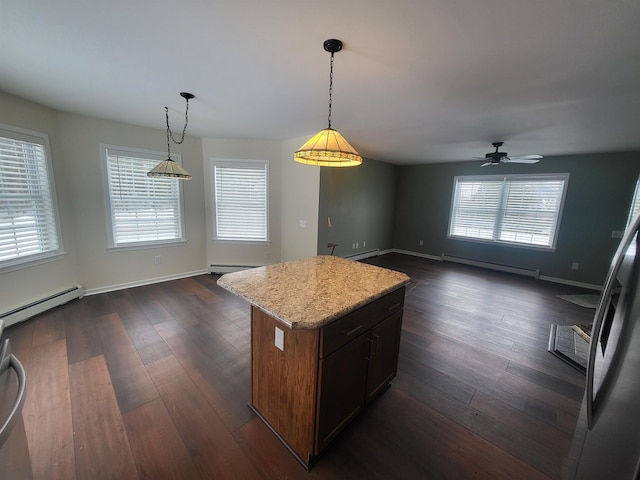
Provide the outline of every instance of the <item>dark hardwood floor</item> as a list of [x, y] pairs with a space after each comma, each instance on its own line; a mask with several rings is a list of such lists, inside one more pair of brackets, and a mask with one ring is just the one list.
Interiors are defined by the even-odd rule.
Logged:
[[[556, 294], [593, 292], [531, 279], [397, 254], [388, 254], [366, 262], [402, 271], [413, 278], [407, 290], [398, 373], [392, 387], [343, 432], [309, 473], [305, 470], [247, 406], [250, 396], [250, 306], [216, 285], [217, 276], [207, 275], [85, 297], [6, 329], [14, 350], [27, 370], [28, 387], [24, 418], [35, 479], [344, 479], [560, 479], [563, 461], [568, 453], [583, 391], [584, 376], [546, 351], [550, 326], [590, 323], [594, 311], [557, 299]], [[10, 472], [0, 472], [1, 479], [13, 480]]]

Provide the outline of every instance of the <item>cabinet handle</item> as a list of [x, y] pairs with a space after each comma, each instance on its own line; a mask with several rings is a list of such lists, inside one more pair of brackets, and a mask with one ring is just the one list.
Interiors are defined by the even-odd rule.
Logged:
[[357, 331], [362, 328], [362, 324], [358, 324], [350, 330], [348, 331], [344, 331], [344, 330], [340, 333], [342, 333], [346, 336], [349, 336]]
[[402, 304], [398, 302], [396, 302], [392, 304], [386, 307], [385, 306], [385, 310], [390, 311], [394, 310], [402, 306]]
[[372, 341], [373, 347], [373, 349], [371, 353], [371, 356], [373, 356], [377, 355], [377, 352], [379, 340], [379, 335], [372, 333], [372, 337], [374, 338], [374, 341]]
[[363, 357], [366, 359], [364, 360], [370, 361], [373, 354], [371, 352], [372, 347], [373, 343], [374, 343], [372, 339], [368, 338], [370, 339], [367, 339], [367, 342], [369, 342], [369, 351], [367, 355], [367, 356]]

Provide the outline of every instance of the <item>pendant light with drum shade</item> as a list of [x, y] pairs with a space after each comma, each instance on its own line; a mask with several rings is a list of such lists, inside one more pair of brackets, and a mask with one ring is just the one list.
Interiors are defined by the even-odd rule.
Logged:
[[331, 53], [330, 72], [328, 128], [322, 130], [315, 135], [294, 153], [294, 161], [309, 165], [333, 167], [347, 167], [360, 165], [362, 162], [362, 158], [358, 153], [340, 133], [331, 127], [331, 120], [334, 54], [342, 49], [343, 44], [340, 40], [334, 39], [329, 39], [324, 42], [324, 49]]
[[180, 96], [186, 100], [185, 123], [180, 140], [176, 141], [173, 136], [169, 124], [168, 107], [165, 106], [166, 125], [167, 133], [167, 142], [168, 158], [157, 165], [157, 166], [147, 173], [147, 177], [155, 177], [174, 178], [186, 180], [190, 180], [193, 176], [178, 163], [171, 159], [170, 146], [171, 140], [176, 144], [181, 144], [184, 142], [186, 130], [188, 123], [188, 116], [189, 100], [195, 98], [193, 94], [186, 92], [181, 92]]

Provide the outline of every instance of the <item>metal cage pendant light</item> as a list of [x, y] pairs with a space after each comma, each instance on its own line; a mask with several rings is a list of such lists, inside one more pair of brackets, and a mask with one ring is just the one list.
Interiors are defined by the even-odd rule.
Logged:
[[324, 49], [331, 53], [330, 72], [329, 99], [328, 128], [322, 130], [315, 135], [294, 153], [294, 160], [300, 163], [317, 166], [340, 167], [356, 166], [362, 164], [362, 158], [358, 153], [337, 130], [331, 128], [331, 118], [333, 83], [333, 76], [334, 54], [342, 49], [342, 41], [335, 39], [329, 39], [324, 42]]
[[192, 179], [192, 175], [178, 163], [171, 159], [170, 146], [171, 140], [176, 144], [182, 144], [185, 138], [186, 130], [188, 123], [188, 116], [189, 100], [195, 98], [193, 94], [186, 92], [181, 92], [180, 96], [186, 100], [185, 123], [180, 140], [176, 141], [173, 136], [169, 124], [168, 107], [165, 106], [166, 125], [167, 133], [167, 145], [168, 155], [167, 159], [160, 162], [157, 166], [147, 173], [147, 177], [155, 177], [174, 178], [186, 180]]

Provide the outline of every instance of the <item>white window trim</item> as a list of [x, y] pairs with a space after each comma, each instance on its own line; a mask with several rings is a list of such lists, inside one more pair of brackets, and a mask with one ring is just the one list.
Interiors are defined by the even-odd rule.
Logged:
[[[451, 195], [451, 205], [449, 215], [447, 235], [448, 239], [487, 244], [542, 251], [555, 251], [559, 233], [569, 181], [570, 173], [551, 173], [549, 174], [516, 174], [494, 175], [458, 176], [454, 177]], [[455, 190], [458, 179], [465, 181], [515, 181], [520, 180], [527, 181], [560, 179], [564, 180], [564, 185], [557, 215], [557, 219], [553, 236], [553, 240], [551, 246], [538, 245], [516, 242], [494, 239], [492, 240], [455, 235], [451, 235], [453, 211], [455, 207]]]
[[[211, 175], [210, 182], [211, 180], [212, 232], [212, 241], [216, 243], [225, 244], [239, 244], [252, 245], [271, 244], [270, 233], [270, 164], [269, 160], [240, 159], [222, 158], [211, 158]], [[217, 233], [217, 215], [215, 177], [215, 165], [236, 167], [239, 164], [265, 166], [266, 196], [265, 202], [266, 214], [265, 223], [266, 221], [266, 239], [259, 239], [255, 240], [247, 239], [238, 239], [218, 238]]]
[[[132, 242], [119, 245], [115, 243], [110, 196], [107, 163], [107, 151], [117, 151], [131, 155], [140, 155], [143, 157], [150, 158], [159, 162], [167, 159], [167, 153], [159, 151], [107, 144], [99, 144], [103, 179], [104, 202], [106, 211], [106, 223], [108, 235], [108, 242], [107, 249], [111, 251], [120, 251], [146, 249], [160, 247], [183, 245], [187, 242], [186, 238], [183, 188], [181, 180], [171, 180], [177, 181], [181, 228], [181, 239], [157, 240], [142, 242]], [[171, 153], [171, 159], [182, 165], [182, 159], [181, 154]]]
[[4, 261], [0, 265], [0, 273], [5, 273], [59, 260], [65, 256], [56, 190], [56, 184], [54, 176], [51, 151], [48, 134], [0, 123], [0, 135], [5, 137], [27, 142], [36, 143], [42, 145], [44, 149], [46, 158], [45, 159], [50, 190], [54, 222], [57, 239], [57, 250], [26, 256]]

